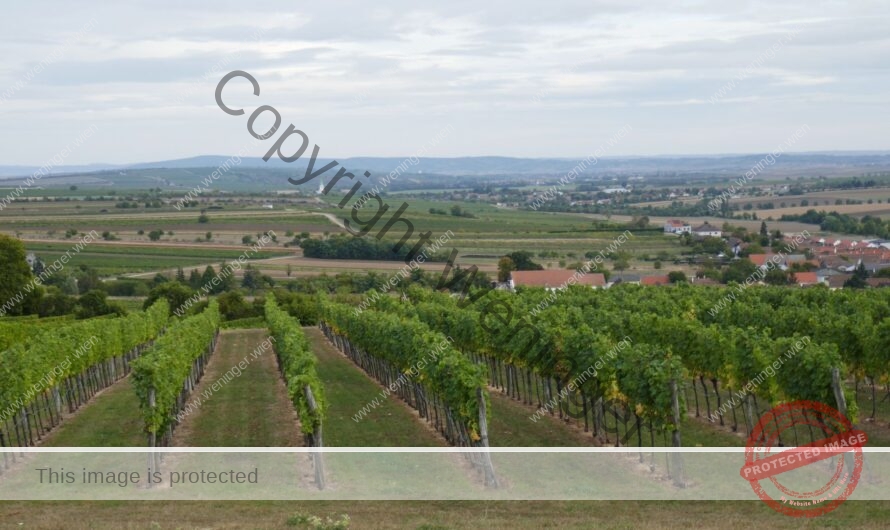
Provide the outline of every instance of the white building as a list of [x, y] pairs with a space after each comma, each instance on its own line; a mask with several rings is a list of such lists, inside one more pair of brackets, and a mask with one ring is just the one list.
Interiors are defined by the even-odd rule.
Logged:
[[691, 226], [683, 221], [677, 220], [668, 220], [664, 226], [664, 232], [674, 234], [691, 233], [692, 229]]
[[718, 228], [713, 226], [706, 222], [704, 224], [699, 226], [692, 229], [692, 234], [702, 237], [722, 237], [722, 231]]

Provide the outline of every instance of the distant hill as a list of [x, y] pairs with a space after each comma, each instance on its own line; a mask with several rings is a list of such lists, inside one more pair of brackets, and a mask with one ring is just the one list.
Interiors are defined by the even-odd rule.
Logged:
[[[493, 156], [480, 157], [421, 158], [418, 165], [405, 164], [409, 172], [418, 172], [454, 175], [516, 174], [520, 175], [565, 173], [577, 165], [585, 157], [571, 158], [520, 158]], [[765, 154], [743, 154], [739, 155], [689, 156], [604, 157], [588, 170], [620, 170], [646, 172], [659, 171], [745, 171], [762, 159]], [[837, 152], [833, 153], [803, 153], [785, 154], [777, 159], [776, 167], [826, 167], [873, 166], [890, 168], [890, 152], [875, 152], [853, 153]], [[341, 165], [354, 170], [369, 171], [373, 173], [388, 173], [404, 162], [406, 158], [382, 157], [353, 157], [336, 159]], [[230, 157], [222, 156], [200, 156], [183, 159], [130, 165], [132, 169], [218, 167]], [[241, 167], [259, 167], [296, 170], [307, 166], [305, 156], [291, 165], [276, 158], [265, 162], [260, 158], [242, 158]], [[320, 167], [334, 159], [321, 158], [316, 161], [316, 167]]]
[[[567, 173], [584, 158], [520, 158], [493, 156], [479, 157], [421, 158], [417, 165], [405, 164], [409, 173], [425, 173], [451, 175], [553, 175]], [[618, 157], [606, 157], [589, 166], [586, 172], [612, 171], [645, 173], [662, 172], [718, 173], [727, 172], [742, 174], [766, 155], [760, 154]], [[890, 152], [815, 152], [811, 153], [791, 153], [780, 156], [773, 167], [777, 170], [832, 168], [860, 168], [864, 171], [880, 171], [890, 169]], [[218, 167], [231, 157], [223, 155], [207, 155], [181, 159], [124, 165], [97, 164], [57, 168], [52, 174], [56, 175], [127, 169], [185, 169]], [[383, 176], [402, 164], [407, 159], [394, 157], [353, 157], [335, 159], [342, 165], [356, 173], [369, 171], [376, 176]], [[275, 158], [265, 162], [260, 158], [243, 158], [240, 169], [254, 168], [277, 169], [299, 172], [306, 170], [307, 154], [292, 165]], [[38, 167], [20, 166], [0, 166], [0, 178], [25, 177], [37, 171]], [[321, 167], [333, 159], [327, 158], [316, 160], [316, 167]]]

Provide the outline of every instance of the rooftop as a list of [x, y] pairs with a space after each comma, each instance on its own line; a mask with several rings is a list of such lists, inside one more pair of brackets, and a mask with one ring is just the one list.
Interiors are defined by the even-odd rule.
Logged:
[[[519, 286], [536, 287], [559, 288], [569, 285], [568, 280], [577, 274], [575, 270], [558, 270], [524, 271], [512, 271], [511, 276], [515, 285]], [[576, 283], [580, 285], [587, 285], [595, 287], [601, 287], [606, 285], [605, 278], [602, 273], [589, 273], [577, 276]]]

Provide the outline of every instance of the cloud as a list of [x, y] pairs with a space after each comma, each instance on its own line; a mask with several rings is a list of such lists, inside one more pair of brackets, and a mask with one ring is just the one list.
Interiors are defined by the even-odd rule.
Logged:
[[[723, 134], [728, 128], [751, 136], [740, 143], [761, 150], [773, 145], [772, 131], [793, 128], [814, 113], [834, 117], [828, 136], [811, 135], [830, 149], [874, 148], [887, 134], [875, 134], [874, 113], [850, 105], [875, 106], [886, 100], [890, 51], [886, 9], [878, 2], [863, 1], [841, 7], [829, 0], [720, 3], [689, 1], [668, 4], [654, 0], [564, 1], [557, 8], [526, 0], [463, 1], [421, 5], [412, 0], [336, 1], [301, 6], [285, 0], [264, 0], [248, 5], [206, 1], [109, 4], [93, 0], [73, 4], [59, 0], [44, 3], [16, 3], [6, 7], [0, 39], [6, 51], [0, 61], [0, 112], [8, 126], [0, 131], [0, 140], [9, 159], [0, 163], [35, 163], [67, 142], [67, 131], [83, 129], [84, 120], [99, 120], [105, 133], [70, 162], [123, 162], [208, 153], [243, 144], [244, 124], [216, 110], [211, 94], [224, 69], [242, 69], [253, 73], [263, 86], [260, 99], [245, 93], [243, 105], [273, 104], [336, 152], [348, 155], [405, 154], [417, 138], [440, 129], [445, 118], [466, 125], [431, 155], [500, 154], [573, 157], [627, 122], [639, 133], [621, 144], [619, 154], [681, 152], [693, 145], [697, 153], [739, 151], [739, 139]], [[66, 51], [64, 59], [46, 68], [2, 99], [31, 69], [93, 17], [98, 27]], [[702, 103], [760, 58], [758, 66], [738, 80], [718, 105]], [[135, 121], [139, 131], [172, 131], [147, 138], [131, 131]], [[764, 54], [796, 28], [801, 29], [764, 59]], [[671, 131], [671, 143], [647, 131]], [[546, 140], [532, 132], [548, 131]]]

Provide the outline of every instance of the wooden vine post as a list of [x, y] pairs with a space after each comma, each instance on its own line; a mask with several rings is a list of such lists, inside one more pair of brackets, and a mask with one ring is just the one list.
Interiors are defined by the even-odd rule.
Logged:
[[[844, 418], [847, 418], [848, 409], [847, 408], [846, 399], [843, 391], [839, 368], [834, 367], [831, 369], [832, 381], [832, 387], [837, 404], [838, 411], [841, 413]], [[851, 452], [845, 452], [843, 456], [847, 470], [852, 473], [854, 463]], [[857, 428], [854, 424], [852, 428]]]
[[[681, 436], [680, 432], [681, 418], [677, 383], [675, 379], [671, 379], [670, 384], [672, 413], [673, 419], [672, 446], [679, 449], [681, 446]], [[682, 453], [676, 451], [672, 453], [673, 466], [671, 466], [673, 482], [676, 487], [686, 487]]]
[[490, 453], [488, 450], [489, 446], [489, 439], [487, 427], [487, 415], [486, 404], [482, 388], [477, 388], [477, 397], [479, 405], [479, 417], [480, 441], [481, 447], [486, 448], [481, 454], [482, 463], [486, 487], [490, 487], [495, 488], [499, 487], [498, 481], [494, 471]]
[[[311, 454], [315, 475], [315, 483], [319, 490], [324, 490], [326, 486], [323, 457], [321, 451], [313, 451]], [[323, 447], [323, 431], [322, 422], [318, 421], [313, 427], [313, 431], [311, 439], [313, 447]], [[318, 407], [309, 385], [304, 386], [304, 393], [310, 409], [314, 415]]]
[[[148, 456], [148, 472], [150, 478], [157, 471], [159, 471], [155, 455], [155, 450], [157, 443], [157, 433], [153, 431], [149, 433], [149, 444], [150, 450]], [[154, 417], [154, 410], [156, 407], [156, 393], [154, 388], [149, 389], [149, 405], [152, 410], [152, 417]], [[149, 486], [151, 483], [149, 480]]]
[[844, 417], [847, 417], [847, 406], [840, 379], [840, 373], [839, 368], [835, 367], [831, 369], [832, 379], [832, 387], [837, 404], [838, 410]]

